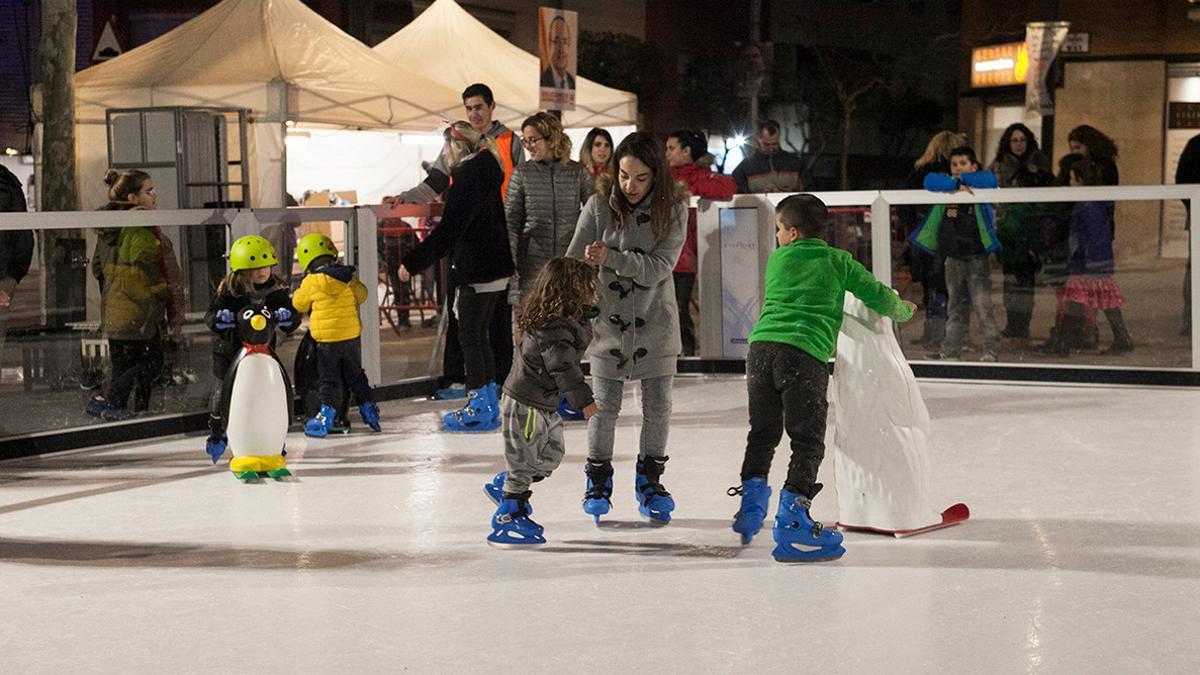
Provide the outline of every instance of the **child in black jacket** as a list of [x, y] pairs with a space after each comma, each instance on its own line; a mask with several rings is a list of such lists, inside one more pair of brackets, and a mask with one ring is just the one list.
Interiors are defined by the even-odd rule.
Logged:
[[224, 421], [220, 416], [219, 408], [224, 380], [241, 347], [237, 339], [236, 316], [242, 309], [254, 305], [264, 306], [274, 313], [278, 327], [290, 334], [300, 325], [300, 319], [292, 304], [287, 286], [272, 273], [272, 268], [278, 262], [274, 247], [263, 236], [249, 235], [238, 239], [230, 248], [229, 259], [231, 271], [222, 281], [205, 317], [206, 325], [217, 334], [213, 341], [213, 373], [218, 381], [210, 414], [210, 434], [206, 443], [206, 450], [215, 464], [225, 451]]

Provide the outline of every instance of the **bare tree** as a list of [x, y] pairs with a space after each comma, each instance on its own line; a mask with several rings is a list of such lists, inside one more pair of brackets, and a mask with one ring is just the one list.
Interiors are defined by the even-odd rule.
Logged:
[[863, 60], [860, 55], [852, 54], [847, 51], [815, 46], [814, 51], [840, 105], [842, 116], [842, 144], [839, 165], [840, 190], [849, 190], [848, 165], [851, 142], [851, 133], [855, 112], [862, 96], [885, 83], [885, 79], [878, 75], [878, 65], [875, 59]]

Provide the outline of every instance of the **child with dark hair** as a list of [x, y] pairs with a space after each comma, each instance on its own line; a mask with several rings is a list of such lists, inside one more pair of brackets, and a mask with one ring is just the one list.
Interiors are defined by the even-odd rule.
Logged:
[[564, 455], [562, 420], [557, 412], [560, 396], [565, 396], [572, 407], [588, 419], [598, 411], [590, 389], [585, 380], [579, 363], [592, 338], [591, 321], [596, 301], [596, 275], [590, 266], [580, 260], [558, 257], [548, 261], [536, 277], [527, 296], [519, 323], [523, 333], [518, 357], [504, 385], [501, 412], [507, 470], [496, 475], [484, 490], [499, 506], [492, 519], [492, 533], [487, 537], [490, 544], [502, 547], [524, 547], [544, 544], [543, 527], [530, 519], [531, 510], [528, 505], [531, 484], [547, 478], [559, 465]]
[[[1086, 315], [1101, 309], [1108, 320], [1113, 334], [1113, 343], [1103, 354], [1118, 355], [1133, 351], [1134, 347], [1124, 323], [1121, 308], [1125, 301], [1113, 276], [1114, 266], [1112, 238], [1114, 202], [1078, 202], [1072, 209], [1070, 231], [1070, 252], [1065, 290], [1066, 306], [1063, 331], [1067, 349], [1081, 342]], [[1080, 159], [1070, 166], [1070, 186], [1104, 185], [1103, 168], [1091, 159]]]
[[[979, 360], [993, 362], [997, 360], [999, 338], [992, 306], [989, 255], [1000, 250], [1001, 246], [996, 234], [993, 207], [988, 204], [940, 204], [933, 207], [924, 221], [909, 237], [910, 243], [923, 250], [944, 256], [946, 282], [949, 296], [948, 325], [940, 352], [928, 355], [935, 359], [958, 359], [969, 328], [970, 314], [968, 304], [979, 315], [985, 351]], [[965, 145], [950, 152], [950, 174], [930, 173], [925, 177], [924, 186], [927, 190], [942, 192], [967, 191], [999, 187], [996, 175], [988, 171], [982, 171], [973, 150]]]
[[785, 198], [776, 209], [777, 249], [768, 260], [763, 308], [751, 336], [746, 368], [750, 423], [740, 485], [730, 490], [731, 495], [741, 495], [741, 504], [732, 526], [746, 545], [760, 529], [767, 512], [772, 489], [766, 484], [774, 452], [786, 427], [792, 451], [774, 525], [774, 558], [781, 562], [810, 562], [835, 559], [843, 556], [842, 535], [813, 521], [809, 513], [811, 502], [823, 486], [815, 481], [823, 457], [827, 407], [828, 361], [833, 354], [842, 321], [845, 292], [851, 292], [874, 310], [900, 322], [911, 319], [916, 305], [901, 299], [896, 292], [873, 277], [849, 252], [831, 247], [822, 239], [829, 218], [825, 204], [813, 195], [801, 194]]

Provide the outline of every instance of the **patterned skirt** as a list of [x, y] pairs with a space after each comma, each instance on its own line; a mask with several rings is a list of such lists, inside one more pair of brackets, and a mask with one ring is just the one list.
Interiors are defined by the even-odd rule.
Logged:
[[1103, 310], [1124, 306], [1125, 300], [1115, 279], [1110, 275], [1103, 276], [1085, 275], [1070, 275], [1067, 280], [1065, 288], [1065, 297], [1067, 301], [1080, 304], [1091, 310]]

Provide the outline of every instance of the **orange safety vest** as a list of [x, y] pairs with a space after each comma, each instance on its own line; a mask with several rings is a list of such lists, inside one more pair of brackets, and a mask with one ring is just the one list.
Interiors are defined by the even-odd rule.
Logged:
[[512, 157], [512, 152], [514, 135], [512, 131], [508, 130], [495, 138], [501, 159], [501, 163], [504, 174], [504, 180], [502, 184], [502, 199], [506, 198], [506, 193], [508, 184], [515, 167]]

